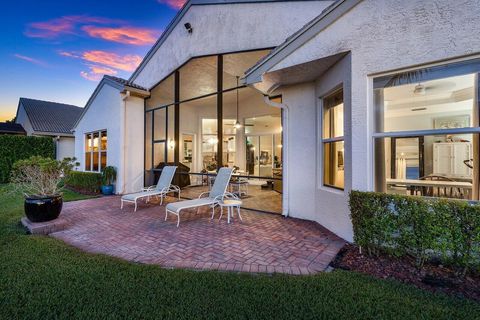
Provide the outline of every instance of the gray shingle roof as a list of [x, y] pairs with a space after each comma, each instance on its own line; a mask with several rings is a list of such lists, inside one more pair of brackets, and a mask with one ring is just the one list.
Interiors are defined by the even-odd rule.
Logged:
[[0, 122], [0, 133], [11, 133], [26, 134], [26, 132], [21, 124], [9, 122]]
[[138, 89], [147, 91], [149, 90], [141, 86], [135, 84], [125, 79], [116, 77], [109, 75], [104, 75], [105, 78], [112, 80], [124, 86], [127, 86]]
[[71, 130], [84, 109], [73, 105], [71, 105], [47, 101], [24, 98], [20, 98], [20, 103], [24, 108], [34, 131], [42, 132], [72, 134]]

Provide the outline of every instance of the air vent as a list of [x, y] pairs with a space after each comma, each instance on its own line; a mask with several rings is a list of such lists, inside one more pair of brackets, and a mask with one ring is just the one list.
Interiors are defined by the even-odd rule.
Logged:
[[417, 108], [413, 108], [410, 110], [414, 112], [417, 111], [423, 111], [428, 109], [425, 107], [419, 107]]

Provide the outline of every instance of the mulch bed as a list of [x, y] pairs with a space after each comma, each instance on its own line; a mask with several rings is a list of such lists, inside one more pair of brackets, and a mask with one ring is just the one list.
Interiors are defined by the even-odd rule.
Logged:
[[480, 302], [480, 274], [469, 274], [463, 278], [456, 277], [453, 269], [439, 264], [431, 263], [427, 263], [422, 270], [417, 269], [414, 264], [415, 260], [410, 257], [404, 257], [398, 258], [383, 254], [376, 256], [371, 256], [360, 254], [358, 246], [347, 244], [340, 251], [337, 256], [330, 265], [335, 268], [359, 272], [371, 275], [378, 278], [385, 279], [392, 278], [402, 282], [412, 284], [418, 287], [434, 292], [443, 292], [449, 294], [472, 299]]

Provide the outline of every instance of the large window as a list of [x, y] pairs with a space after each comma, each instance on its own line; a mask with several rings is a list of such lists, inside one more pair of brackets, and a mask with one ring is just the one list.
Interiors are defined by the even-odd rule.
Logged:
[[85, 171], [95, 171], [99, 172], [103, 170], [107, 165], [107, 131], [97, 131], [85, 135]]
[[374, 79], [374, 91], [376, 124], [375, 143], [375, 184], [377, 190], [389, 193], [478, 200], [479, 168], [479, 130], [478, 73], [480, 69], [480, 61], [475, 60], [458, 63], [454, 63], [405, 72]]
[[[184, 177], [175, 182], [184, 189], [182, 195], [193, 198], [210, 186], [219, 167], [234, 167], [235, 174], [229, 190], [242, 194], [245, 207], [274, 212], [281, 212], [282, 176], [282, 110], [266, 103], [263, 95], [252, 89], [241, 85], [240, 80], [246, 70], [267, 54], [269, 50], [252, 51], [193, 58], [152, 89], [150, 98], [146, 100], [145, 119], [145, 185], [154, 185], [165, 163], [173, 163], [178, 166], [177, 175]], [[258, 196], [262, 196], [264, 200], [259, 202]]]
[[323, 185], [340, 189], [344, 189], [344, 116], [343, 93], [343, 89], [339, 89], [334, 92], [323, 99], [323, 126], [322, 134], [323, 156]]

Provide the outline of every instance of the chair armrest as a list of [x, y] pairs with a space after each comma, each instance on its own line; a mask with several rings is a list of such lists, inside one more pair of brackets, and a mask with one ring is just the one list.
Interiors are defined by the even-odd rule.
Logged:
[[203, 195], [207, 195], [211, 192], [209, 191], [205, 192], [204, 192], [199, 195], [198, 198], [199, 199], [203, 197], [205, 196]]
[[225, 192], [225, 193], [214, 198], [215, 201], [223, 201], [225, 198], [228, 199], [240, 200], [241, 199], [234, 194], [229, 192]]
[[142, 191], [151, 191], [155, 189], [156, 187], [156, 185], [152, 185], [152, 186], [142, 188]]

